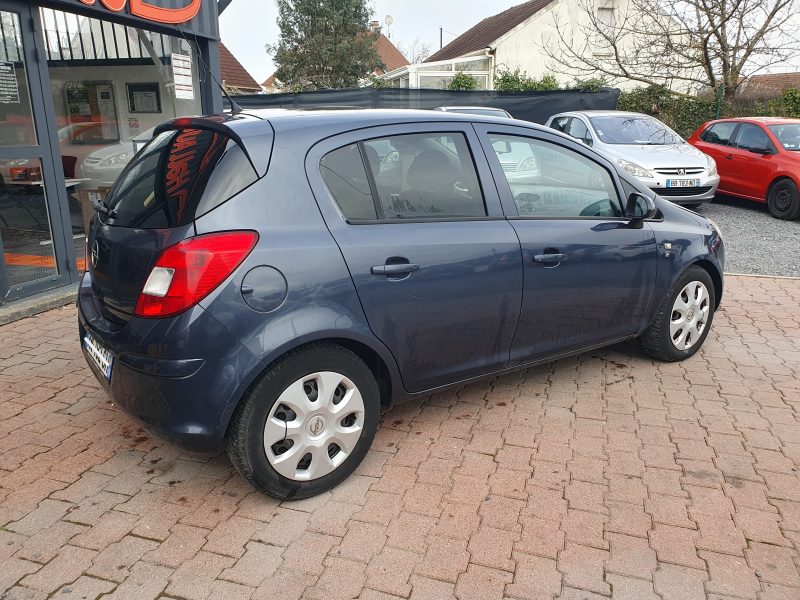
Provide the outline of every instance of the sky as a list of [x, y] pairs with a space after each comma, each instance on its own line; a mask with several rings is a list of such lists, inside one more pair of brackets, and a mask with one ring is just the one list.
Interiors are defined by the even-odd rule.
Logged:
[[[524, 1], [521, 0], [427, 0], [370, 0], [375, 19], [383, 23], [387, 15], [392, 15], [393, 23], [388, 33], [394, 43], [411, 45], [417, 39], [430, 45], [432, 52], [439, 49], [439, 28], [444, 27], [444, 45], [482, 20]], [[276, 42], [278, 33], [276, 22], [277, 12], [274, 0], [234, 0], [220, 17], [221, 39], [226, 46], [260, 84], [275, 70], [271, 59], [265, 51], [265, 44]], [[382, 32], [387, 33], [385, 24]]]

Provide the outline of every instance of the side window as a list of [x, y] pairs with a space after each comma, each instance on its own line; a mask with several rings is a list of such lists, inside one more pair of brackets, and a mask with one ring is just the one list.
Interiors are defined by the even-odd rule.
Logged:
[[568, 117], [559, 117], [554, 119], [550, 127], [562, 133], [566, 133], [567, 128], [569, 124], [570, 118]]
[[738, 124], [735, 122], [724, 122], [714, 124], [701, 134], [701, 139], [708, 143], [716, 144], [726, 146], [730, 145], [730, 140]]
[[368, 178], [360, 150], [356, 143], [351, 145], [335, 150], [322, 158], [320, 166], [323, 179], [330, 192], [340, 209], [347, 219], [377, 219], [375, 204], [370, 189]]
[[610, 173], [602, 166], [576, 152], [552, 143], [524, 137], [492, 134], [490, 140], [502, 166], [520, 215], [526, 217], [608, 217], [621, 216], [617, 194]]
[[591, 140], [591, 138], [588, 129], [585, 124], [581, 119], [577, 118], [573, 118], [571, 122], [569, 127], [568, 134], [572, 137], [579, 140], [584, 141]]
[[485, 203], [472, 157], [465, 136], [459, 133], [430, 133], [401, 135], [362, 141], [363, 152], [375, 183], [381, 219], [408, 219], [462, 217], [477, 217], [486, 215]]
[[766, 133], [759, 126], [745, 123], [741, 125], [736, 137], [734, 147], [746, 150], [755, 149], [771, 149], [772, 145]]

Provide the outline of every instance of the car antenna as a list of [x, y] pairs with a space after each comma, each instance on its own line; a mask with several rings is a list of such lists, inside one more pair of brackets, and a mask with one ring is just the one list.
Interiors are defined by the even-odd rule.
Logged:
[[[208, 74], [216, 84], [222, 93], [229, 102], [231, 107], [231, 115], [237, 115], [245, 110], [238, 103], [234, 101], [230, 95], [221, 83], [214, 75], [212, 71], [204, 59], [201, 52], [197, 52], [198, 59], [201, 63]], [[178, 25], [176, 28], [186, 42], [194, 49], [186, 36], [180, 27]]]

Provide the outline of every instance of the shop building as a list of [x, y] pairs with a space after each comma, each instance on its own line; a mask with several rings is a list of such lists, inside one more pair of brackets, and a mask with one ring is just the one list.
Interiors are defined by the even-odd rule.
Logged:
[[217, 0], [0, 0], [0, 258], [0, 305], [77, 281], [85, 268], [85, 229], [92, 213], [91, 202], [102, 198], [140, 145], [150, 137], [151, 129], [165, 120], [181, 116], [222, 111], [222, 95], [212, 76], [221, 81]]

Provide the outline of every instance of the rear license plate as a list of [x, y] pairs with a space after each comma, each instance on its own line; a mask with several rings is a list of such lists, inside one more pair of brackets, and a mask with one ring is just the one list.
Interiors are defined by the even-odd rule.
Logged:
[[666, 188], [680, 188], [695, 187], [699, 187], [700, 181], [697, 179], [672, 179], [667, 181]]
[[94, 337], [87, 333], [83, 339], [83, 345], [93, 362], [104, 375], [108, 381], [110, 381], [112, 372], [113, 362], [113, 357], [112, 353], [108, 351], [94, 339]]

